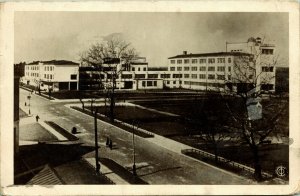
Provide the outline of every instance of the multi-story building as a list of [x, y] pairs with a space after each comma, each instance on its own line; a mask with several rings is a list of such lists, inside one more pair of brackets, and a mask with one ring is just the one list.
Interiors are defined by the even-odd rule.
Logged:
[[79, 64], [71, 61], [59, 60], [52, 60], [50, 61], [36, 61], [25, 65], [25, 75], [22, 79], [22, 82], [31, 85], [35, 86], [43, 90], [50, 90], [54, 91], [65, 90], [78, 90], [78, 72]]
[[241, 91], [248, 85], [255, 85], [257, 90], [263, 90], [274, 91], [275, 87], [275, 77], [274, 52], [275, 46], [271, 44], [262, 44], [260, 38], [255, 39], [250, 37], [247, 42], [237, 43], [226, 43], [226, 52], [211, 53], [189, 54], [185, 50], [182, 55], [177, 55], [169, 58], [168, 71], [165, 80], [165, 86], [172, 88], [184, 88], [204, 90], [215, 90], [224, 89], [237, 90]]
[[173, 88], [183, 88], [205, 90], [214, 90], [227, 87], [231, 88], [230, 84], [233, 82], [232, 78], [235, 73], [233, 70], [234, 61], [241, 56], [250, 56], [245, 53], [223, 52], [216, 53], [188, 54], [184, 50], [183, 54], [175, 56], [169, 58], [169, 72], [170, 76], [166, 80], [166, 86]]

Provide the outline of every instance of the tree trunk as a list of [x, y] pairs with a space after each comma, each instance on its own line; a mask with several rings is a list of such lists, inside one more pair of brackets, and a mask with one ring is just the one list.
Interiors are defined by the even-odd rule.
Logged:
[[115, 100], [114, 93], [116, 81], [115, 75], [113, 75], [112, 82], [113, 82], [112, 87], [112, 91], [110, 97], [111, 97], [110, 110], [110, 121], [113, 122], [114, 122], [114, 114]]
[[262, 172], [260, 163], [258, 151], [258, 147], [256, 146], [252, 146], [254, 147], [251, 147], [254, 158], [254, 170], [255, 168], [254, 176], [255, 180], [260, 181], [262, 180], [262, 176], [261, 172]]

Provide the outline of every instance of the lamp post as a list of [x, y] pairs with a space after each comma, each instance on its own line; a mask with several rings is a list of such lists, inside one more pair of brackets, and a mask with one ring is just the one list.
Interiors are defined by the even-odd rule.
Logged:
[[30, 102], [31, 96], [29, 94], [27, 97], [28, 101], [29, 113], [29, 115], [31, 115], [30, 106]]
[[99, 159], [98, 156], [98, 143], [97, 128], [97, 111], [98, 113], [97, 109], [98, 110], [96, 106], [95, 108], [94, 114], [94, 118], [95, 134], [95, 153], [96, 169], [96, 173], [99, 174], [100, 174], [100, 165], [98, 159]]
[[133, 132], [132, 137], [133, 151], [133, 175], [136, 176], [137, 175], [136, 171], [135, 158], [135, 139], [134, 141], [135, 137], [135, 132], [134, 134], [135, 130], [134, 123], [133, 124]]

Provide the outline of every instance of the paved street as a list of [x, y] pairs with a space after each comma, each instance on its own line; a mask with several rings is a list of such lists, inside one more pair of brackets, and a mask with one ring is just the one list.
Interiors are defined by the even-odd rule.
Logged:
[[[139, 177], [150, 184], [250, 184], [254, 182], [208, 165], [204, 163], [197, 161], [178, 153], [174, 145], [174, 150], [169, 150], [173, 146], [161, 144], [156, 143], [158, 140], [164, 142], [165, 140], [160, 140], [146, 139], [135, 136], [135, 145], [137, 172]], [[85, 146], [94, 146], [94, 121], [92, 117], [66, 107], [67, 102], [52, 102], [33, 93], [31, 96], [30, 105], [31, 114], [34, 116], [38, 114], [42, 120], [52, 121], [69, 131], [75, 126], [80, 133], [76, 135]], [[99, 140], [100, 147], [99, 152], [100, 157], [110, 159], [129, 170], [132, 168], [133, 160], [133, 155], [132, 134], [98, 120]], [[26, 113], [29, 110], [27, 97], [30, 92], [20, 89], [20, 106]], [[112, 139], [114, 146], [112, 150], [105, 147], [106, 137], [110, 137]], [[83, 156], [90, 161], [94, 156], [94, 151]], [[24, 102], [27, 101], [26, 107]]]

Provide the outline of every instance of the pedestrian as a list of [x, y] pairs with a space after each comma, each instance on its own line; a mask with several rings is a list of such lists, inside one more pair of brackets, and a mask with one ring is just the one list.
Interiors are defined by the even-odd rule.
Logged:
[[25, 106], [27, 106], [27, 103], [25, 101]]
[[37, 115], [36, 116], [36, 121], [37, 123], [40, 117]]
[[106, 140], [106, 146], [108, 147], [110, 142], [109, 137], [107, 137]]
[[112, 140], [110, 138], [109, 145], [110, 150], [112, 150], [112, 145], [113, 147]]

